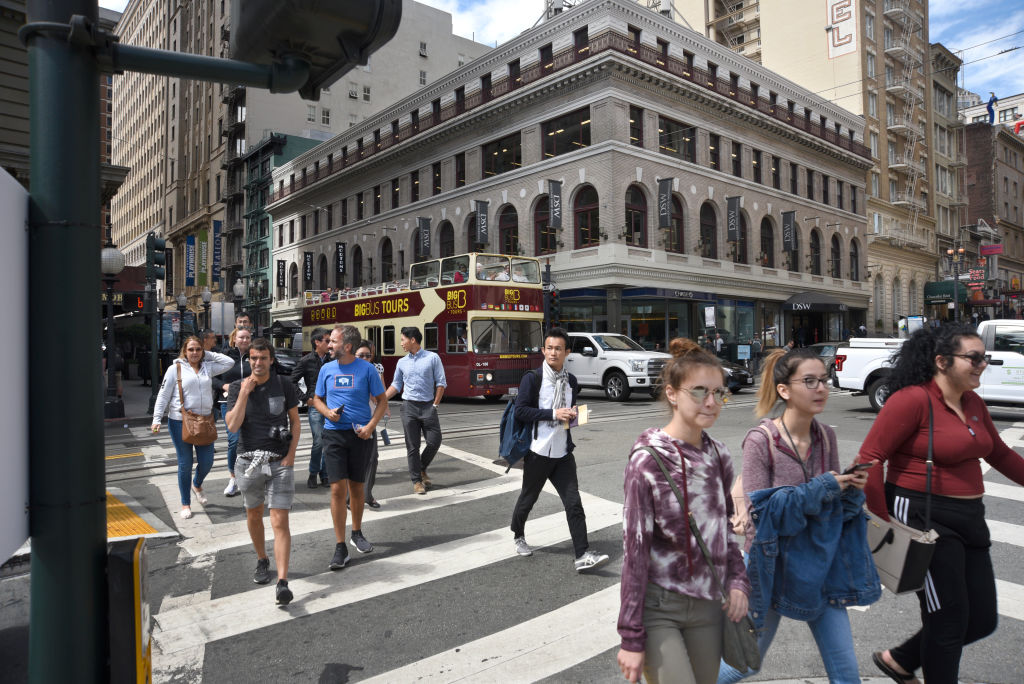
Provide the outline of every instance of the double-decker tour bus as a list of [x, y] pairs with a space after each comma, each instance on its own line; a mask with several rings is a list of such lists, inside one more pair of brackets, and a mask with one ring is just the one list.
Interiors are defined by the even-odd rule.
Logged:
[[304, 347], [308, 350], [312, 331], [317, 327], [332, 328], [337, 324], [353, 324], [374, 344], [385, 371], [385, 384], [390, 385], [398, 359], [404, 355], [398, 335], [403, 327], [416, 326], [423, 334], [423, 348], [436, 352], [443, 362], [447, 383], [446, 396], [463, 397], [481, 396], [495, 401], [512, 388], [517, 388], [524, 372], [541, 365], [543, 340], [543, 292], [539, 260], [526, 257], [472, 253], [412, 264], [408, 284], [398, 282], [347, 290], [307, 292], [302, 317]]

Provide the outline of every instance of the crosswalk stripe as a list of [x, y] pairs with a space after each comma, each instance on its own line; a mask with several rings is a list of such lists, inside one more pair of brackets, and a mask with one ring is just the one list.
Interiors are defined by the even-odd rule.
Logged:
[[1024, 487], [1017, 485], [1011, 485], [984, 481], [985, 495], [1021, 502], [1024, 502]]
[[509, 628], [363, 681], [369, 684], [409, 681], [424, 682], [494, 682], [537, 681], [556, 674], [616, 646], [620, 640], [616, 630], [620, 590], [617, 584], [555, 610]]
[[1009, 544], [1020, 547], [1024, 547], [1024, 526], [1000, 521], [987, 519], [986, 522], [989, 529], [992, 541]]
[[[161, 662], [161, 668], [166, 669], [177, 663], [185, 667], [188, 663], [177, 659], [176, 653], [189, 654], [197, 645], [230, 637], [289, 620], [295, 615], [307, 615], [333, 609], [513, 558], [509, 530], [504, 526], [498, 529], [398, 555], [358, 563], [340, 573], [328, 572], [289, 582], [297, 598], [286, 611], [273, 604], [271, 591], [256, 589], [212, 600], [206, 604], [186, 606], [155, 615], [154, 641], [155, 652], [168, 661]], [[564, 513], [560, 512], [530, 521], [531, 546], [543, 547], [561, 543], [569, 538]], [[621, 523], [621, 504], [586, 494], [581, 494], [591, 532]], [[257, 603], [255, 592], [260, 592], [262, 600]], [[567, 557], [566, 572], [571, 572]]]
[[1001, 616], [1024, 621], [1024, 585], [1014, 583], [996, 578], [996, 586], [998, 602], [998, 611]]

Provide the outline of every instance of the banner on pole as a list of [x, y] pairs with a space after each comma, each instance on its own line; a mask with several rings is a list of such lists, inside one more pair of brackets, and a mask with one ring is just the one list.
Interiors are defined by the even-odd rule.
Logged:
[[222, 256], [221, 247], [221, 239], [222, 221], [218, 220], [213, 220], [213, 227], [212, 264], [211, 266], [210, 277], [211, 285], [219, 285], [220, 281], [220, 273]]
[[561, 181], [549, 180], [549, 205], [550, 211], [549, 228], [558, 229], [562, 228], [562, 200], [561, 189], [562, 185]]
[[734, 196], [732, 197], [727, 197], [727, 241], [736, 244], [739, 240], [740, 227], [739, 229], [740, 215], [740, 196]]
[[285, 260], [277, 260], [277, 286], [280, 288], [284, 288], [286, 284], [286, 276], [285, 274], [286, 264]]
[[659, 228], [671, 228], [671, 208], [672, 202], [671, 197], [674, 180], [673, 178], [663, 178], [658, 181], [658, 206]]
[[417, 217], [418, 237], [416, 249], [416, 258], [429, 258], [431, 250], [431, 238], [430, 234], [431, 226], [431, 217]]
[[795, 211], [782, 212], [783, 238], [783, 245], [784, 251], [791, 252], [797, 249], [795, 226]]
[[185, 252], [185, 286], [195, 286], [196, 274], [196, 239], [195, 235], [190, 235], [186, 237]]
[[313, 279], [313, 252], [305, 251], [307, 252], [303, 252], [303, 277], [304, 283], [311, 283]]
[[476, 224], [475, 229], [476, 233], [475, 242], [479, 245], [487, 245], [489, 240], [488, 237], [488, 207], [489, 203], [486, 201], [476, 200]]

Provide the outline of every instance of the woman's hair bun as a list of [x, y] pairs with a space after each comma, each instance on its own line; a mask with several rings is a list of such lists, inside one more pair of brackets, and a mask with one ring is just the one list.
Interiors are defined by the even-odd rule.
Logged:
[[689, 338], [678, 337], [671, 340], [669, 347], [669, 351], [673, 357], [678, 358], [697, 352], [702, 352], [703, 350], [698, 344]]

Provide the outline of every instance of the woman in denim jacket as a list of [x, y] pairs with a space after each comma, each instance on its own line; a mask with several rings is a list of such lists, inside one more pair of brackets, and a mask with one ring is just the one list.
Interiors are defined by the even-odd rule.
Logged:
[[[743, 488], [747, 505], [754, 503], [746, 530], [746, 549], [749, 553], [748, 575], [752, 586], [751, 601], [752, 617], [760, 630], [759, 647], [763, 657], [767, 652], [783, 616], [807, 622], [818, 647], [830, 681], [834, 684], [858, 684], [860, 680], [846, 605], [867, 605], [880, 598], [880, 583], [866, 542], [865, 519], [861, 509], [867, 473], [838, 474], [838, 450], [834, 431], [814, 418], [824, 410], [829, 395], [827, 370], [814, 351], [803, 349], [789, 352], [779, 349], [765, 360], [755, 414], [763, 418], [781, 402], [785, 408], [776, 419], [765, 419], [748, 433], [743, 442]], [[756, 672], [741, 672], [721, 662], [718, 684], [736, 682]]]

